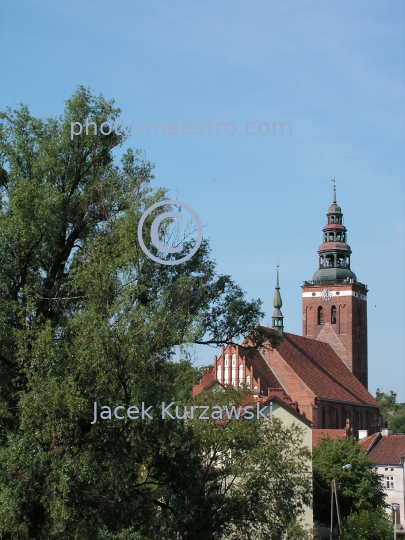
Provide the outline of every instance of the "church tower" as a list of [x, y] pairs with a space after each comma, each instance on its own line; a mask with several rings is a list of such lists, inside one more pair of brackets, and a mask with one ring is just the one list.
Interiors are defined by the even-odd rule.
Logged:
[[314, 274], [311, 281], [305, 281], [302, 287], [303, 325], [303, 336], [320, 340], [329, 343], [346, 364], [360, 382], [367, 388], [368, 384], [367, 349], [367, 286], [359, 282], [350, 267], [350, 256], [352, 252], [347, 242], [347, 230], [343, 223], [343, 215], [340, 207], [336, 201], [336, 182], [334, 188], [333, 202], [327, 212], [327, 223], [323, 229], [323, 242], [318, 249], [318, 269]]

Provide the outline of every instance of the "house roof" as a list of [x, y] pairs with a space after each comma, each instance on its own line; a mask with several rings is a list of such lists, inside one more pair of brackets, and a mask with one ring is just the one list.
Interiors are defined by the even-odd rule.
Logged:
[[312, 434], [312, 439], [313, 447], [317, 446], [322, 439], [328, 437], [334, 440], [337, 440], [346, 437], [346, 433], [345, 429], [333, 429], [328, 428], [324, 429], [313, 429]]
[[284, 332], [284, 339], [276, 350], [297, 375], [317, 397], [330, 400], [362, 404], [370, 406], [379, 407], [378, 403], [375, 399], [349, 369], [328, 343]]
[[312, 422], [301, 414], [291, 405], [277, 395], [275, 394], [271, 394], [265, 399], [261, 398], [262, 405], [269, 405], [271, 401], [273, 403], [278, 403], [281, 407], [288, 411], [291, 415], [298, 419], [303, 423], [312, 428]]
[[405, 435], [392, 435], [382, 436], [378, 433], [361, 440], [359, 444], [363, 451], [366, 451], [366, 455], [373, 460], [376, 465], [401, 465], [402, 463], [401, 458], [405, 460]]

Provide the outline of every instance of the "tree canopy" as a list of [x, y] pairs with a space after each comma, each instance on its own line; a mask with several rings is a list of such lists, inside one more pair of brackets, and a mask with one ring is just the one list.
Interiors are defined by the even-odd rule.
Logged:
[[[262, 316], [260, 300], [248, 301], [229, 275], [217, 275], [207, 239], [190, 260], [175, 266], [159, 265], [144, 255], [137, 242], [137, 225], [146, 208], [168, 196], [165, 188], [151, 189], [153, 165], [139, 151], [127, 150], [117, 165], [113, 152], [126, 138], [122, 134], [70, 136], [70, 122], [115, 121], [120, 111], [114, 104], [82, 87], [67, 101], [64, 116], [43, 120], [32, 117], [26, 106], [0, 114], [0, 531], [3, 539], [150, 539], [175, 538], [208, 540], [221, 534], [229, 524], [236, 523], [243, 492], [252, 503], [265, 500], [265, 477], [272, 495], [278, 472], [269, 466], [279, 449], [292, 472], [283, 489], [283, 497], [291, 496], [294, 482], [301, 488], [285, 526], [294, 525], [307, 496], [297, 468], [305, 454], [295, 453], [296, 461], [287, 457], [299, 439], [298, 431], [284, 431], [275, 423], [267, 430], [237, 420], [241, 445], [229, 474], [241, 471], [241, 484], [224, 496], [224, 473], [218, 476], [215, 467], [207, 481], [206, 457], [223, 426], [211, 423], [201, 426], [185, 421], [169, 421], [156, 417], [136, 420], [129, 418], [92, 421], [94, 402], [106, 407], [152, 406], [155, 410], [170, 399], [185, 404], [198, 374], [188, 361], [172, 362], [176, 347], [194, 343], [218, 345], [251, 332], [252, 346], [277, 345], [281, 336], [257, 326]], [[283, 508], [276, 502], [257, 518], [263, 527], [279, 527], [275, 514]], [[241, 514], [246, 525], [253, 517], [253, 510]], [[228, 451], [234, 447], [231, 437], [227, 436]], [[145, 237], [150, 252], [157, 248]], [[245, 469], [256, 460], [257, 468]], [[210, 519], [217, 512], [221, 519]], [[269, 454], [264, 450], [275, 445]]]
[[[335, 440], [327, 437], [320, 440], [318, 446], [313, 449], [313, 462], [314, 484], [313, 488], [314, 500], [314, 519], [325, 524], [330, 524], [331, 490], [331, 483], [334, 478], [337, 483], [338, 495], [342, 518], [346, 518], [354, 512], [367, 511], [372, 511], [383, 508], [385, 504], [385, 496], [380, 476], [374, 471], [374, 463], [364, 455], [357, 442], [351, 437]], [[350, 463], [351, 469], [345, 469], [341, 467]]]
[[383, 420], [388, 424], [388, 428], [398, 433], [405, 433], [405, 403], [397, 403], [397, 393], [390, 390], [389, 394], [383, 392], [378, 388], [376, 391], [376, 399], [381, 406], [381, 415], [383, 416]]

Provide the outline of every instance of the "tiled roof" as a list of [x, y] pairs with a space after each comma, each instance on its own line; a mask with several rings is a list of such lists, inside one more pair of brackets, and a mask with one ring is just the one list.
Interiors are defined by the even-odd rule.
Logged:
[[324, 438], [330, 437], [331, 439], [336, 440], [346, 437], [346, 433], [344, 429], [312, 429], [312, 439], [313, 447], [317, 446], [320, 440]]
[[312, 422], [301, 414], [290, 404], [286, 400], [281, 398], [277, 395], [271, 393], [268, 397], [259, 399], [263, 405], [267, 405], [271, 402], [276, 402], [277, 403], [295, 417], [310, 427], [312, 427]]
[[[373, 460], [376, 465], [402, 465], [401, 458], [405, 458], [405, 435], [393, 435], [381, 436], [381, 434], [377, 441], [365, 455]], [[366, 450], [370, 447], [371, 439], [375, 438], [375, 434], [360, 441], [360, 445], [363, 450]]]
[[284, 332], [284, 339], [276, 350], [297, 375], [318, 398], [357, 403], [378, 407], [379, 405], [375, 399], [352, 373], [328, 343]]
[[366, 452], [372, 448], [372, 447], [378, 440], [381, 436], [381, 432], [377, 432], [375, 433], [370, 435], [360, 440], [359, 443], [362, 450], [362, 451]]
[[[277, 378], [266, 362], [263, 359], [260, 353], [256, 350], [251, 351], [247, 350], [247, 365], [253, 365], [256, 376], [260, 377], [261, 385], [263, 387], [280, 388], [281, 385]], [[243, 352], [244, 348], [239, 347]]]

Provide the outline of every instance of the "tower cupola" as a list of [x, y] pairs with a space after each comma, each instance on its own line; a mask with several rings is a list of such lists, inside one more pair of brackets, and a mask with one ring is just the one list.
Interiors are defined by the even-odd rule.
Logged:
[[350, 247], [347, 243], [347, 230], [343, 223], [343, 215], [340, 207], [336, 201], [336, 183], [334, 180], [333, 187], [333, 201], [327, 212], [327, 223], [323, 229], [323, 243], [318, 247], [319, 263], [318, 270], [313, 274], [313, 282], [327, 282], [341, 280], [357, 280], [356, 275], [350, 270], [350, 259], [351, 251]]
[[279, 276], [278, 265], [277, 267], [277, 275], [276, 280], [275, 293], [273, 301], [273, 307], [275, 308], [272, 317], [272, 329], [276, 330], [282, 337], [283, 334], [283, 316], [281, 310], [282, 305], [282, 301], [280, 293], [279, 280]]

